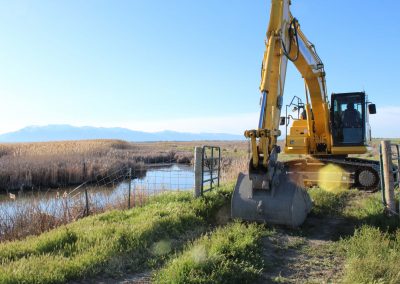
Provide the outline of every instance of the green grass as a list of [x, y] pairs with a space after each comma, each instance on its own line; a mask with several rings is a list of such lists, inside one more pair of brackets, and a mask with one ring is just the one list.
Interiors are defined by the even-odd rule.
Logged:
[[335, 192], [330, 192], [317, 187], [307, 190], [313, 202], [312, 214], [323, 217], [324, 216], [336, 216], [341, 214], [345, 207], [348, 199], [351, 194], [355, 194], [351, 191], [346, 190]]
[[355, 232], [354, 236], [341, 240], [338, 247], [345, 256], [345, 260], [344, 283], [400, 283], [400, 275], [398, 267], [400, 260], [400, 235], [399, 224], [399, 216], [389, 217], [384, 213], [384, 208], [381, 201], [380, 192], [373, 195], [353, 202], [343, 214], [349, 218], [352, 218], [362, 224]]
[[154, 279], [156, 283], [253, 283], [259, 279], [261, 275], [263, 267], [262, 248], [261, 239], [265, 230], [262, 226], [253, 224], [246, 225], [238, 222], [234, 222], [222, 228], [215, 230], [212, 234], [204, 236], [188, 246], [184, 252], [171, 261], [161, 270], [156, 275]]
[[400, 225], [399, 218], [390, 218], [385, 215], [384, 208], [381, 199], [381, 193], [378, 192], [371, 195], [367, 195], [357, 190], [348, 190], [340, 191], [335, 193], [326, 191], [319, 188], [313, 188], [308, 191], [313, 201], [312, 214], [322, 217], [331, 216], [346, 218], [347, 221], [359, 226], [365, 224], [381, 228], [383, 230], [393, 231]]
[[378, 228], [383, 231], [387, 231], [391, 232], [396, 230], [400, 226], [400, 221], [398, 217], [388, 217], [385, 213], [384, 207], [381, 200], [381, 193], [379, 192], [365, 198], [357, 199], [349, 204], [347, 206], [342, 215], [348, 219], [352, 219], [361, 224], [373, 226]]
[[400, 283], [400, 274], [398, 266], [400, 262], [400, 231], [398, 230], [394, 233], [383, 232], [378, 228], [370, 226], [364, 226], [357, 230], [354, 236], [341, 242], [342, 248], [346, 255], [344, 281], [346, 283]]
[[0, 283], [62, 283], [70, 280], [86, 278], [104, 274], [111, 276], [117, 276], [122, 273], [140, 271], [157, 267], [162, 263], [189, 239], [196, 237], [205, 231], [214, 218], [219, 209], [230, 201], [232, 186], [230, 185], [210, 193], [199, 199], [193, 199], [190, 193], [167, 193], [155, 198], [146, 206], [125, 211], [112, 211], [103, 214], [82, 219], [74, 223], [59, 228], [36, 237], [30, 237], [24, 240], [0, 244]]
[[361, 192], [353, 191], [344, 191], [337, 193], [328, 192], [318, 189], [311, 189], [309, 192], [314, 202], [313, 214], [321, 217], [334, 216], [347, 219], [346, 221], [353, 224], [356, 229], [354, 235], [345, 238], [329, 245], [329, 250], [335, 255], [341, 255], [344, 259], [344, 272], [342, 281], [345, 283], [400, 283], [400, 273], [398, 267], [398, 263], [400, 263], [400, 222], [398, 217], [389, 217], [385, 214], [381, 199], [381, 193], [377, 193], [370, 195]]

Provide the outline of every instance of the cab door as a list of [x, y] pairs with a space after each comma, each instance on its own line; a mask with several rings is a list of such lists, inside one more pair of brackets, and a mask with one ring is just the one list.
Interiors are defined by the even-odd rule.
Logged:
[[350, 93], [332, 94], [331, 101], [331, 121], [333, 144], [335, 146], [364, 146], [366, 139], [366, 127], [365, 93], [361, 92], [356, 93]]

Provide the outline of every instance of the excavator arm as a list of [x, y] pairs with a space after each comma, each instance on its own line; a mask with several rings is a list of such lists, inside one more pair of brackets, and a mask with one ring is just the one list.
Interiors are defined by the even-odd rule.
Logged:
[[299, 23], [290, 13], [290, 0], [272, 0], [270, 20], [267, 32], [267, 38], [262, 67], [260, 88], [262, 99], [258, 130], [249, 130], [245, 132], [245, 136], [251, 139], [252, 149], [252, 164], [254, 168], [261, 166], [265, 167], [269, 171], [274, 171], [273, 167], [276, 163], [279, 150], [277, 146], [277, 139], [281, 134], [279, 129], [284, 90], [287, 65], [288, 61], [292, 61], [304, 79], [310, 99], [307, 95], [306, 111], [309, 118], [309, 124], [310, 146], [309, 153], [317, 153], [317, 145], [326, 145], [324, 151], [331, 147], [329, 131], [329, 105], [327, 97], [324, 66], [315, 49], [302, 32]]
[[[311, 44], [301, 31], [298, 22], [290, 13], [290, 0], [272, 0], [269, 26], [267, 32], [266, 48], [263, 58], [260, 89], [262, 96], [261, 108], [258, 129], [245, 131], [245, 136], [251, 140], [252, 157], [249, 166], [249, 175], [240, 175], [236, 185], [232, 200], [232, 217], [236, 218], [296, 226], [302, 223], [311, 209], [311, 201], [306, 191], [298, 185], [298, 181], [291, 180], [285, 172], [284, 165], [278, 161], [279, 148], [276, 141], [281, 134], [279, 128], [280, 124], [287, 65], [288, 60], [292, 61], [303, 77], [312, 99], [313, 105], [307, 104], [307, 113], [312, 116], [322, 114], [325, 118], [320, 129], [321, 123], [315, 123], [313, 119], [309, 124], [310, 131], [314, 141], [311, 145], [316, 145], [322, 141], [328, 144], [328, 139], [329, 113], [326, 95], [325, 76], [322, 63]], [[319, 108], [314, 106], [314, 102], [321, 104]]]

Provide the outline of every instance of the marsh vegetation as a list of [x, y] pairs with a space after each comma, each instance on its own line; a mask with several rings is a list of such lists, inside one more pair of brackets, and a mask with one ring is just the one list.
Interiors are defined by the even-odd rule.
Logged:
[[86, 141], [74, 141], [30, 143], [0, 144], [0, 191], [5, 191], [54, 188], [76, 185], [88, 181], [95, 181], [101, 179], [110, 172], [118, 170], [124, 167], [129, 167], [139, 174], [147, 169], [148, 165], [171, 163], [190, 163], [194, 153], [185, 149], [167, 148], [160, 143], [157, 145], [153, 143], [133, 143], [117, 140], [88, 140]]

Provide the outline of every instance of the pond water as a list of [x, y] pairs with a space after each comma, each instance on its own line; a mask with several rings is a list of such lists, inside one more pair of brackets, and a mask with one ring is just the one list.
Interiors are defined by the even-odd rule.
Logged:
[[[10, 196], [5, 194], [0, 194], [0, 220], [3, 218], [10, 218], [19, 212], [23, 212], [24, 208], [30, 206], [52, 215], [62, 214], [62, 208], [66, 206], [66, 202], [73, 202], [69, 200], [74, 199], [74, 202], [79, 202], [83, 203], [85, 200], [85, 188], [83, 187], [69, 195], [73, 188], [37, 192], [26, 192], [22, 194], [15, 194], [15, 200], [10, 198]], [[193, 190], [194, 186], [194, 174], [193, 167], [188, 165], [174, 164], [173, 165], [148, 169], [145, 176], [141, 178], [131, 180], [131, 199], [137, 199], [144, 196], [154, 195], [163, 191], [173, 190], [174, 191], [182, 191]], [[111, 187], [99, 187], [87, 186], [88, 196], [91, 204], [98, 206], [105, 206], [108, 204], [113, 204], [124, 200], [128, 200], [129, 185], [129, 181], [125, 180]], [[68, 198], [63, 198], [63, 194], [68, 194]]]

